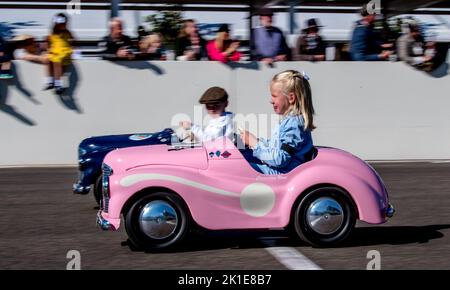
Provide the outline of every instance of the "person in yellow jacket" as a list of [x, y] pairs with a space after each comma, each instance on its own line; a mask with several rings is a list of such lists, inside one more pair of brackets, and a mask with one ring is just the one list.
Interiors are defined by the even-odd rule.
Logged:
[[44, 90], [55, 89], [55, 92], [59, 95], [63, 94], [64, 90], [63, 82], [61, 78], [69, 65], [71, 64], [72, 46], [73, 36], [67, 27], [68, 21], [68, 17], [62, 13], [58, 13], [53, 18], [53, 26], [52, 33], [47, 37], [48, 53], [48, 75], [44, 89]]

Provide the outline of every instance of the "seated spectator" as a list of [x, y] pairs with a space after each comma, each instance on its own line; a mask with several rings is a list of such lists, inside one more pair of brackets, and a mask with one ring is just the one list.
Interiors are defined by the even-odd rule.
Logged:
[[11, 72], [11, 63], [12, 57], [10, 52], [10, 48], [9, 46], [0, 35], [0, 67], [1, 65], [0, 72], [0, 79], [11, 79], [14, 77]]
[[191, 61], [194, 60], [200, 60], [207, 57], [206, 48], [206, 41], [198, 34], [198, 30], [195, 23], [193, 19], [189, 19], [184, 21], [178, 37], [176, 40], [175, 47], [176, 59], [179, 60]]
[[380, 39], [375, 32], [373, 24], [374, 24], [376, 17], [375, 13], [369, 13], [365, 4], [360, 11], [362, 18], [356, 22], [351, 41], [350, 48], [350, 55], [352, 60], [357, 61], [375, 61], [386, 60], [392, 52], [388, 50], [382, 50], [388, 48], [393, 45], [383, 44], [381, 43]]
[[421, 34], [419, 26], [415, 24], [408, 24], [409, 32], [400, 37], [397, 41], [397, 53], [400, 60], [404, 61], [409, 64], [418, 68], [426, 71], [430, 71], [433, 66], [433, 58], [435, 54], [434, 43], [425, 43], [423, 36]]
[[223, 63], [227, 63], [229, 61], [239, 61], [241, 57], [241, 53], [237, 51], [239, 45], [239, 41], [234, 41], [229, 38], [229, 34], [230, 30], [227, 24], [222, 24], [219, 28], [217, 32], [217, 36], [215, 40], [209, 41], [207, 45], [207, 50], [209, 59], [213, 61], [219, 61]]
[[253, 31], [251, 43], [251, 49], [252, 59], [265, 62], [265, 63], [270, 64], [276, 61], [285, 61], [290, 60], [290, 50], [286, 43], [283, 33], [279, 28], [272, 26], [273, 20], [273, 12], [267, 8], [263, 8], [259, 11], [261, 27], [255, 28]]
[[115, 18], [110, 21], [110, 35], [104, 37], [103, 41], [99, 43], [99, 47], [103, 48], [103, 59], [118, 59], [129, 60], [134, 59], [134, 55], [132, 50], [133, 46], [132, 39], [128, 36], [123, 34], [123, 25], [122, 20], [118, 18]]
[[139, 42], [144, 38], [150, 34], [150, 33], [147, 32], [145, 28], [141, 25], [140, 24], [137, 28], [137, 36], [138, 34], [137, 41]]
[[303, 29], [303, 33], [297, 40], [295, 55], [295, 60], [304, 61], [321, 61], [325, 60], [325, 51], [326, 47], [324, 42], [319, 34], [319, 27], [322, 27], [318, 25], [316, 19], [308, 19], [306, 23], [306, 27], [307, 28]]
[[61, 95], [64, 91], [64, 86], [62, 78], [63, 74], [71, 63], [73, 35], [72, 34], [67, 27], [68, 23], [68, 18], [64, 13], [59, 13], [53, 17], [53, 25], [52, 33], [47, 37], [48, 55], [48, 74], [44, 90], [55, 89], [55, 94]]
[[14, 59], [19, 60], [23, 60], [32, 62], [40, 64], [48, 64], [48, 57], [46, 53], [38, 44], [33, 36], [29, 35], [20, 35], [13, 38], [12, 41], [14, 44]]
[[140, 53], [138, 58], [144, 60], [166, 60], [166, 53], [164, 48], [162, 45], [162, 38], [160, 34], [159, 33], [155, 33], [147, 36], [142, 39], [139, 43]]

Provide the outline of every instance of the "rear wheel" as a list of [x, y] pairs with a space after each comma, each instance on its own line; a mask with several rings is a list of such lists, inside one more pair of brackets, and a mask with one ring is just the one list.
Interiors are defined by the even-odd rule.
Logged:
[[190, 220], [187, 207], [182, 199], [174, 193], [168, 192], [157, 192], [142, 197], [134, 203], [125, 215], [125, 227], [130, 240], [132, 244], [135, 248], [150, 251], [171, 248], [179, 244], [185, 237], [189, 228]]
[[352, 200], [346, 192], [339, 188], [335, 187], [324, 187], [315, 189], [305, 195], [296, 208], [294, 214], [293, 226], [296, 233], [302, 240], [314, 246], [321, 247], [329, 247], [334, 246], [343, 241], [349, 236], [355, 225], [356, 219], [356, 211]]
[[100, 205], [100, 203], [103, 197], [102, 194], [102, 175], [101, 175], [96, 179], [93, 190], [94, 197], [98, 205]]

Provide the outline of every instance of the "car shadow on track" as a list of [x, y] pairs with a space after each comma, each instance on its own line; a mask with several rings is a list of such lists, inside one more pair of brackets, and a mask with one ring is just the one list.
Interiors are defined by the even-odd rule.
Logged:
[[450, 229], [450, 224], [442, 224], [438, 225], [416, 226], [386, 226], [362, 227], [356, 228], [348, 240], [341, 244], [339, 247], [351, 247], [368, 246], [388, 244], [393, 245], [400, 245], [418, 243], [426, 243], [434, 239], [438, 239], [444, 237], [444, 234], [440, 230]]
[[[293, 239], [290, 239], [285, 231], [266, 231], [262, 232], [256, 231], [218, 231], [204, 232], [202, 231], [193, 233], [177, 247], [173, 249], [154, 251], [157, 252], [162, 252], [166, 253], [206, 251], [210, 250], [233, 249], [250, 249], [265, 248], [270, 245], [264, 241], [274, 242], [282, 244], [284, 246], [298, 246], [298, 242]], [[133, 251], [141, 251], [133, 246], [129, 240], [121, 242], [121, 245], [129, 247]]]
[[[287, 231], [251, 232], [238, 232], [218, 231], [220, 232], [196, 233], [192, 235], [179, 246], [174, 249], [156, 252], [189, 252], [228, 249], [252, 249], [272, 247], [290, 247], [309, 246], [293, 238], [289, 238]], [[338, 245], [337, 248], [357, 247], [379, 245], [399, 245], [419, 243], [426, 243], [434, 239], [439, 239], [445, 236], [441, 230], [450, 229], [450, 224], [443, 224], [439, 225], [415, 226], [384, 226], [362, 227], [355, 228], [351, 236], [343, 243]], [[133, 251], [138, 251], [128, 240], [123, 242], [121, 246], [127, 246]]]

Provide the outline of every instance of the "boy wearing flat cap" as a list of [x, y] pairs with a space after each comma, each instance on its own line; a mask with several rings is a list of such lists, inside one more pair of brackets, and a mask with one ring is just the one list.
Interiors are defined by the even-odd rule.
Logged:
[[225, 136], [231, 139], [233, 135], [233, 114], [230, 112], [226, 112], [226, 108], [228, 105], [228, 93], [222, 88], [214, 86], [205, 91], [199, 100], [199, 104], [204, 104], [210, 119], [207, 126], [205, 128], [187, 121], [180, 122], [180, 125], [185, 129], [191, 129], [192, 134], [194, 135], [196, 139], [204, 142], [213, 140], [219, 137]]

